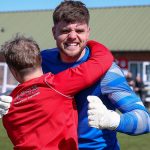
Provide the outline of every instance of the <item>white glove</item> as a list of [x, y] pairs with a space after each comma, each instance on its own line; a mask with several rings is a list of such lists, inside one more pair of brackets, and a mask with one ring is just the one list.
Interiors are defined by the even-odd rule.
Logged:
[[102, 103], [101, 99], [98, 98], [100, 97], [94, 96], [88, 96], [87, 98], [89, 103], [88, 106], [88, 120], [89, 126], [94, 127], [100, 129], [104, 129], [115, 130], [118, 126], [120, 122], [120, 116], [117, 112], [110, 110], [109, 111], [103, 103]]
[[6, 114], [7, 114], [10, 107], [11, 101], [12, 103], [12, 97], [10, 96], [1, 95], [0, 98], [0, 118], [4, 117], [2, 116]]

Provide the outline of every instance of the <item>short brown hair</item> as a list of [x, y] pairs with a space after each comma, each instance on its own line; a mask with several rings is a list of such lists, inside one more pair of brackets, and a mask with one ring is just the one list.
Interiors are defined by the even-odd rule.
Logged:
[[86, 22], [84, 23], [89, 24], [89, 18], [90, 18], [88, 9], [86, 8], [85, 4], [80, 1], [77, 1], [67, 0], [65, 1], [60, 3], [55, 9], [53, 15], [53, 19], [54, 25], [61, 21], [63, 21], [68, 23], [81, 22]]
[[26, 38], [26, 37], [22, 35], [16, 34], [16, 36], [11, 40], [5, 42], [1, 47], [2, 54], [4, 55], [6, 62], [10, 68], [14, 68], [15, 70], [20, 71], [24, 69], [33, 68], [39, 66], [41, 66], [41, 60], [40, 49], [37, 43], [31, 38]]

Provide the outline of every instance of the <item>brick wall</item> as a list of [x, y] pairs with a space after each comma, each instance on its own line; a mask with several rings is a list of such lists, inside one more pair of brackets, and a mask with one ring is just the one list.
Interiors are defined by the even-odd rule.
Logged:
[[150, 61], [150, 52], [139, 52], [135, 51], [137, 52], [112, 52], [114, 56], [116, 59], [122, 57], [120, 58], [125, 58], [129, 61]]

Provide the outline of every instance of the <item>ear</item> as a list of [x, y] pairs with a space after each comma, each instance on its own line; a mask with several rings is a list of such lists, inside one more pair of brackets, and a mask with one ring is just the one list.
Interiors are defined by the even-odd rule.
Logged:
[[56, 26], [53, 26], [52, 29], [53, 36], [56, 41]]
[[88, 26], [88, 29], [90, 33], [91, 28], [90, 30], [90, 26]]
[[88, 38], [90, 35], [90, 27], [88, 25]]

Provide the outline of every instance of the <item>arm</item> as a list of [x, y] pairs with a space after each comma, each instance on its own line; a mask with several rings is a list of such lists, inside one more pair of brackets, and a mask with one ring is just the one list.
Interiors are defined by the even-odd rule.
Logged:
[[[85, 88], [91, 85], [99, 79], [107, 70], [111, 65], [113, 60], [113, 57], [109, 50], [102, 45], [98, 43], [93, 41], [89, 41], [88, 44], [88, 45], [91, 50], [91, 55], [88, 61], [81, 64], [74, 68], [70, 68], [62, 72], [55, 75], [53, 79], [53, 88], [57, 89], [60, 92], [66, 95], [71, 96], [75, 95], [76, 93]], [[99, 68], [101, 69], [96, 69]]]
[[[94, 124], [93, 121], [91, 122], [91, 117], [89, 118], [90, 120], [91, 126], [96, 126], [97, 128], [104, 129], [116, 130], [116, 131], [124, 133], [131, 135], [137, 135], [141, 134], [148, 133], [150, 132], [150, 116], [139, 97], [133, 92], [127, 83], [125, 78], [120, 69], [115, 65], [113, 65], [109, 70], [103, 80], [101, 84], [101, 89], [103, 94], [108, 96], [109, 99], [111, 104], [121, 112], [121, 115], [116, 112], [112, 110], [111, 111], [106, 108], [103, 103], [98, 104], [94, 109], [95, 113], [97, 111], [96, 115], [94, 117]], [[101, 118], [105, 119], [106, 125], [105, 125], [100, 121], [96, 121], [98, 120], [102, 120]], [[99, 111], [102, 110], [99, 108], [104, 107], [103, 112]], [[92, 113], [93, 111], [93, 105], [92, 107]]]

